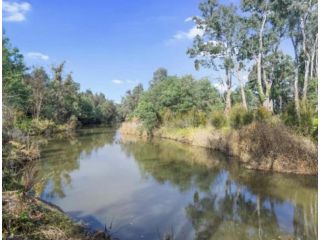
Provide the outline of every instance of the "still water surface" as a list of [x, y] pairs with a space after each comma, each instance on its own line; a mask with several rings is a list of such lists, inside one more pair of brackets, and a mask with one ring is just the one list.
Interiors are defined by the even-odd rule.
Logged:
[[120, 136], [116, 130], [103, 128], [80, 129], [74, 137], [52, 139], [43, 147], [41, 159], [37, 165], [39, 172], [38, 181], [35, 188], [41, 198], [57, 205], [75, 220], [84, 222], [94, 229], [103, 230], [105, 225], [110, 226], [114, 236], [123, 239], [162, 239], [167, 234], [173, 235], [175, 239], [317, 239], [317, 177], [294, 176], [245, 170], [234, 163], [228, 163], [228, 159], [219, 153], [170, 141], [162, 140], [143, 141], [130, 136]]

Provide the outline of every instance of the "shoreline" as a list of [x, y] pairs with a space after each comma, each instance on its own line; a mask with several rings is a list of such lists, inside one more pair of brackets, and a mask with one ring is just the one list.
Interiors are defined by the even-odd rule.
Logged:
[[[317, 175], [317, 146], [309, 139], [295, 134], [283, 125], [258, 122], [255, 122], [240, 129], [221, 129], [217, 130], [212, 127], [194, 128], [169, 128], [163, 126], [153, 131], [153, 137], [172, 140], [191, 145], [219, 151], [232, 157], [247, 169], [267, 171], [283, 173], [290, 173], [304, 175]], [[142, 130], [142, 125], [139, 121], [135, 120], [136, 121], [124, 122], [119, 129], [121, 134], [138, 136], [144, 138], [148, 137], [146, 132]]]
[[8, 227], [13, 229], [12, 232], [3, 232], [3, 237], [9, 238], [12, 234], [16, 236], [14, 230], [14, 225], [21, 226], [25, 232], [23, 236], [26, 237], [30, 237], [33, 239], [70, 239], [77, 240], [75, 239], [94, 240], [113, 239], [108, 234], [108, 232], [102, 231], [94, 230], [82, 224], [76, 222], [58, 206], [42, 199], [38, 197], [24, 196], [17, 191], [7, 191], [2, 193], [2, 203], [4, 216], [3, 220], [3, 224]]

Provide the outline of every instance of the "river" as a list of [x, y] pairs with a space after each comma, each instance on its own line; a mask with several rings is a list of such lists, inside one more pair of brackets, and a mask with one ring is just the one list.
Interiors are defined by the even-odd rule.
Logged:
[[130, 136], [121, 136], [116, 129], [106, 128], [88, 128], [77, 131], [75, 135], [70, 137], [54, 137], [42, 146], [41, 158], [35, 166], [38, 172], [35, 188], [36, 194], [43, 199], [56, 205], [75, 220], [85, 223], [92, 229], [103, 230], [106, 226], [113, 236], [121, 239], [163, 239], [167, 234], [175, 239], [317, 239], [317, 177], [280, 174], [246, 170], [223, 154], [167, 140], [156, 139], [147, 141]]

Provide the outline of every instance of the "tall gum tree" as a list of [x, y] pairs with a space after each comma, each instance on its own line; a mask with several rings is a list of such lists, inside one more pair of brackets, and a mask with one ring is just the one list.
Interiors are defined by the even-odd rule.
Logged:
[[193, 19], [197, 28], [203, 31], [204, 34], [196, 36], [193, 42], [193, 47], [188, 49], [187, 53], [191, 58], [195, 58], [195, 66], [197, 70], [201, 66], [214, 69], [216, 71], [220, 70], [220, 71], [224, 72], [223, 83], [226, 92], [225, 95], [225, 113], [227, 116], [231, 108], [231, 96], [233, 75], [235, 75], [240, 82], [243, 106], [247, 108], [246, 100], [242, 82], [240, 76], [240, 72], [243, 65], [238, 62], [239, 42], [239, 38], [238, 34], [241, 28], [241, 24], [240, 17], [236, 14], [237, 8], [233, 5], [226, 6], [218, 4], [216, 0], [208, 0], [200, 3], [199, 8], [201, 12], [201, 17], [194, 17]]
[[[288, 22], [288, 34], [291, 40], [294, 49], [295, 61], [294, 92], [295, 106], [297, 117], [300, 122], [300, 93], [302, 93], [301, 101], [303, 107], [307, 104], [308, 88], [310, 75], [313, 78], [314, 68], [317, 73], [316, 58], [317, 40], [318, 36], [317, 29], [317, 1], [313, 0], [304, 1], [296, 0], [287, 1], [281, 0], [282, 3], [287, 11], [283, 12]], [[301, 73], [303, 76], [303, 86], [300, 88], [299, 79]], [[300, 68], [302, 72], [298, 72]]]
[[280, 40], [284, 33], [284, 22], [280, 20], [275, 9], [278, 8], [277, 1], [265, 0], [267, 1], [253, 0], [243, 0], [241, 6], [244, 13], [246, 13], [245, 17], [246, 38], [242, 40], [244, 41], [243, 46], [240, 50], [242, 51], [242, 55], [246, 57], [250, 60], [254, 60], [256, 67], [256, 81], [258, 93], [261, 104], [269, 110], [273, 112], [273, 103], [271, 99], [272, 80], [269, 76], [266, 70], [268, 63], [265, 62], [265, 59], [268, 54], [274, 54], [278, 51], [278, 47], [280, 43]]

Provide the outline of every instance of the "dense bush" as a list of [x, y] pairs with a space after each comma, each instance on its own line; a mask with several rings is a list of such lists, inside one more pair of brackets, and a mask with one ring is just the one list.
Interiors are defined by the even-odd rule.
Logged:
[[288, 105], [284, 112], [281, 116], [282, 121], [288, 126], [289, 126], [294, 129], [301, 134], [308, 136], [310, 136], [315, 140], [317, 141], [318, 129], [318, 121], [316, 113], [315, 113], [309, 105], [301, 107], [300, 117], [300, 121], [299, 123], [298, 118], [295, 113], [295, 109], [293, 104], [290, 105]]
[[266, 108], [262, 106], [261, 106], [256, 110], [255, 111], [254, 116], [255, 114], [255, 119], [258, 121], [265, 121], [271, 118], [272, 117], [272, 113]]
[[160, 113], [161, 123], [166, 126], [171, 127], [179, 128], [190, 127], [194, 127], [205, 126], [207, 123], [207, 117], [205, 113], [194, 108], [184, 113], [176, 112], [171, 111], [171, 110], [167, 108], [160, 111]]
[[151, 87], [139, 98], [139, 102], [136, 108], [134, 115], [140, 119], [147, 127], [148, 131], [152, 131], [152, 129], [161, 123], [171, 127], [195, 127], [207, 125], [207, 116], [213, 105], [218, 105], [222, 103], [218, 91], [211, 85], [210, 81], [206, 79], [196, 80], [190, 75], [180, 77], [164, 75], [153, 79]]
[[249, 124], [254, 120], [254, 116], [252, 112], [245, 109], [243, 106], [239, 105], [235, 105], [231, 110], [229, 116], [229, 122], [230, 126], [235, 128], [239, 128], [245, 125]]
[[153, 129], [159, 124], [159, 118], [155, 109], [152, 103], [144, 101], [141, 101], [136, 109], [135, 113], [135, 117], [136, 116], [142, 121], [143, 125], [149, 134], [151, 134]]
[[217, 111], [213, 111], [210, 116], [210, 121], [213, 126], [218, 129], [219, 129], [226, 125], [227, 121], [227, 120], [223, 111], [221, 110], [215, 110]]

